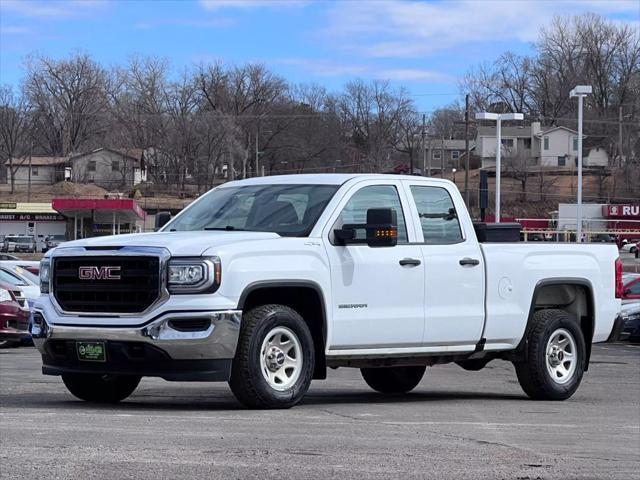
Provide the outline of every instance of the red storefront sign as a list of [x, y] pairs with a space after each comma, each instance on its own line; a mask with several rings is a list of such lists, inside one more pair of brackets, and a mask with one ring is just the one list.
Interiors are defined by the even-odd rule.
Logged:
[[608, 218], [613, 218], [636, 219], [640, 220], [640, 204], [635, 205], [629, 204], [615, 204], [613, 205], [607, 205], [603, 206], [603, 217]]

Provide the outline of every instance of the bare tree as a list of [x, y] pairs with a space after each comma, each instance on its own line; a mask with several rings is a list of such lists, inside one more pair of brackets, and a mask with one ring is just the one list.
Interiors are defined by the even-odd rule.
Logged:
[[106, 71], [86, 54], [74, 54], [67, 59], [57, 60], [42, 56], [30, 58], [27, 63], [27, 71], [23, 86], [25, 96], [33, 111], [34, 119], [34, 137], [43, 149], [52, 155], [65, 156], [89, 145], [107, 130], [109, 122], [109, 111], [107, 98], [108, 78]]
[[26, 155], [29, 150], [29, 141], [28, 137], [30, 126], [30, 120], [28, 108], [25, 98], [21, 95], [14, 94], [12, 88], [8, 86], [2, 86], [0, 89], [0, 169], [5, 163], [9, 163], [7, 171], [11, 181], [11, 193], [14, 193], [15, 187], [15, 175], [18, 169], [26, 161]]

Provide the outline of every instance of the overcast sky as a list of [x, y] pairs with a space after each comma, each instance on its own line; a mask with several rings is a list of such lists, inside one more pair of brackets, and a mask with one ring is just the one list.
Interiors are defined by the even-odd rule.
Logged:
[[457, 79], [472, 64], [492, 60], [503, 51], [529, 52], [540, 28], [549, 23], [554, 14], [563, 15], [591, 11], [621, 22], [629, 22], [640, 28], [640, 0], [457, 0], [409, 1], [233, 0], [174, 1], [170, 0], [134, 0], [56, 1], [0, 0], [0, 82], [18, 85], [23, 73], [24, 56], [34, 51], [61, 58], [74, 51], [86, 52], [105, 65], [123, 63], [133, 53], [157, 55], [169, 59], [176, 72], [197, 62], [221, 61], [229, 64], [260, 61], [290, 81], [319, 83], [334, 91], [351, 78], [386, 79], [408, 88], [421, 110], [426, 111], [451, 102], [459, 95]]

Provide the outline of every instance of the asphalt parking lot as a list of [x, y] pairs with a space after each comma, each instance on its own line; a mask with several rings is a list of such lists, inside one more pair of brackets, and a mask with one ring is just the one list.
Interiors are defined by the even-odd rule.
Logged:
[[369, 390], [355, 369], [330, 370], [328, 380], [315, 382], [302, 404], [288, 411], [242, 411], [225, 384], [171, 383], [158, 379], [144, 379], [135, 394], [118, 406], [94, 406], [75, 400], [65, 389], [58, 377], [41, 376], [39, 357], [34, 348], [24, 347], [0, 351], [0, 478], [5, 479], [82, 479], [247, 478], [328, 478], [551, 479], [640, 479], [640, 346], [623, 344], [595, 346], [592, 366], [576, 395], [566, 402], [536, 402], [528, 400], [521, 391], [511, 364], [497, 360], [480, 372], [467, 372], [454, 365], [430, 367], [418, 388], [409, 395], [387, 399]]

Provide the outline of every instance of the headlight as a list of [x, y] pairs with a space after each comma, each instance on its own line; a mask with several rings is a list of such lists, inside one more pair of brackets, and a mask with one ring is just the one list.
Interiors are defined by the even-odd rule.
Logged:
[[9, 291], [2, 288], [0, 288], [0, 302], [6, 302], [14, 300], [10, 292]]
[[40, 264], [40, 270], [39, 274], [40, 282], [40, 289], [41, 293], [49, 293], [50, 279], [50, 259], [43, 259]]
[[221, 278], [221, 267], [219, 258], [215, 257], [209, 257], [205, 258], [182, 258], [170, 260], [168, 265], [167, 276], [167, 280], [168, 290], [172, 293], [211, 293], [218, 289]]

